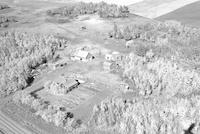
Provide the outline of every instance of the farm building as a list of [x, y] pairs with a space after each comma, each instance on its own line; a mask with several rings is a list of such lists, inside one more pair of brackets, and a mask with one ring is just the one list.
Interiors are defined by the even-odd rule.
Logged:
[[106, 54], [105, 57], [106, 61], [120, 61], [124, 58], [123, 57], [119, 52], [112, 52], [112, 54]]
[[72, 57], [73, 61], [74, 60], [87, 61], [95, 58], [93, 57], [95, 56], [91, 56], [93, 55], [89, 53], [89, 52], [81, 50], [80, 50], [76, 52], [75, 52], [73, 56]]
[[49, 63], [48, 65], [50, 69], [54, 70], [59, 67], [63, 67], [67, 65], [68, 60], [66, 59], [62, 59], [54, 63]]
[[45, 83], [44, 87], [52, 94], [58, 95], [62, 95], [66, 94], [76, 88], [80, 84], [77, 80], [73, 79], [67, 79], [64, 77], [61, 76], [59, 77], [53, 81], [46, 83]]

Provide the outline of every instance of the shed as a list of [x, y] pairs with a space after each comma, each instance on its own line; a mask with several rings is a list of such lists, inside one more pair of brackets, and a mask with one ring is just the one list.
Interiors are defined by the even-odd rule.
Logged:
[[64, 85], [66, 89], [66, 93], [72, 90], [77, 87], [80, 83], [76, 80], [72, 79], [66, 79], [66, 83], [65, 81]]
[[103, 63], [103, 69], [106, 71], [112, 71], [113, 67], [114, 69], [115, 63], [113, 62], [107, 62], [107, 61]]
[[77, 60], [86, 61], [94, 58], [89, 52], [81, 50], [80, 50], [76, 52], [75, 51], [73, 58], [73, 59]]
[[59, 84], [62, 88], [60, 88], [55, 91], [54, 90], [55, 94], [65, 94], [73, 90], [74, 88], [78, 87], [79, 83], [80, 84], [77, 80], [73, 79], [68, 79], [64, 78], [66, 77], [60, 76], [54, 80], [54, 82]]

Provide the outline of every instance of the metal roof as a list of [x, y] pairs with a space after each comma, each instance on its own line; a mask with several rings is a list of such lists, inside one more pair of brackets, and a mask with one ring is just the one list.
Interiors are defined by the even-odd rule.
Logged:
[[87, 57], [89, 54], [89, 52], [80, 50], [76, 52], [75, 55], [75, 56], [83, 58], [87, 58]]

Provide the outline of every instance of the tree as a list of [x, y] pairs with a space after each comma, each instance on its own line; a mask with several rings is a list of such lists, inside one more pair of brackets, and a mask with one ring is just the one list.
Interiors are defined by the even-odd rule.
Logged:
[[126, 41], [127, 41], [132, 39], [131, 32], [130, 28], [127, 26], [127, 27], [123, 29], [123, 36]]

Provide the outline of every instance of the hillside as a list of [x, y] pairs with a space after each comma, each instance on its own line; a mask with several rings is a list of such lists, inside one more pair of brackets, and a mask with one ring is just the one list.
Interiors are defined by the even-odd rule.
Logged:
[[199, 14], [200, 10], [199, 6], [200, 8], [200, 1], [193, 3], [189, 5], [183, 7], [172, 12], [165, 15], [161, 16], [155, 19], [162, 21], [167, 20], [171, 19], [169, 20], [177, 20], [183, 23], [188, 24], [194, 26], [200, 27], [200, 16]]

